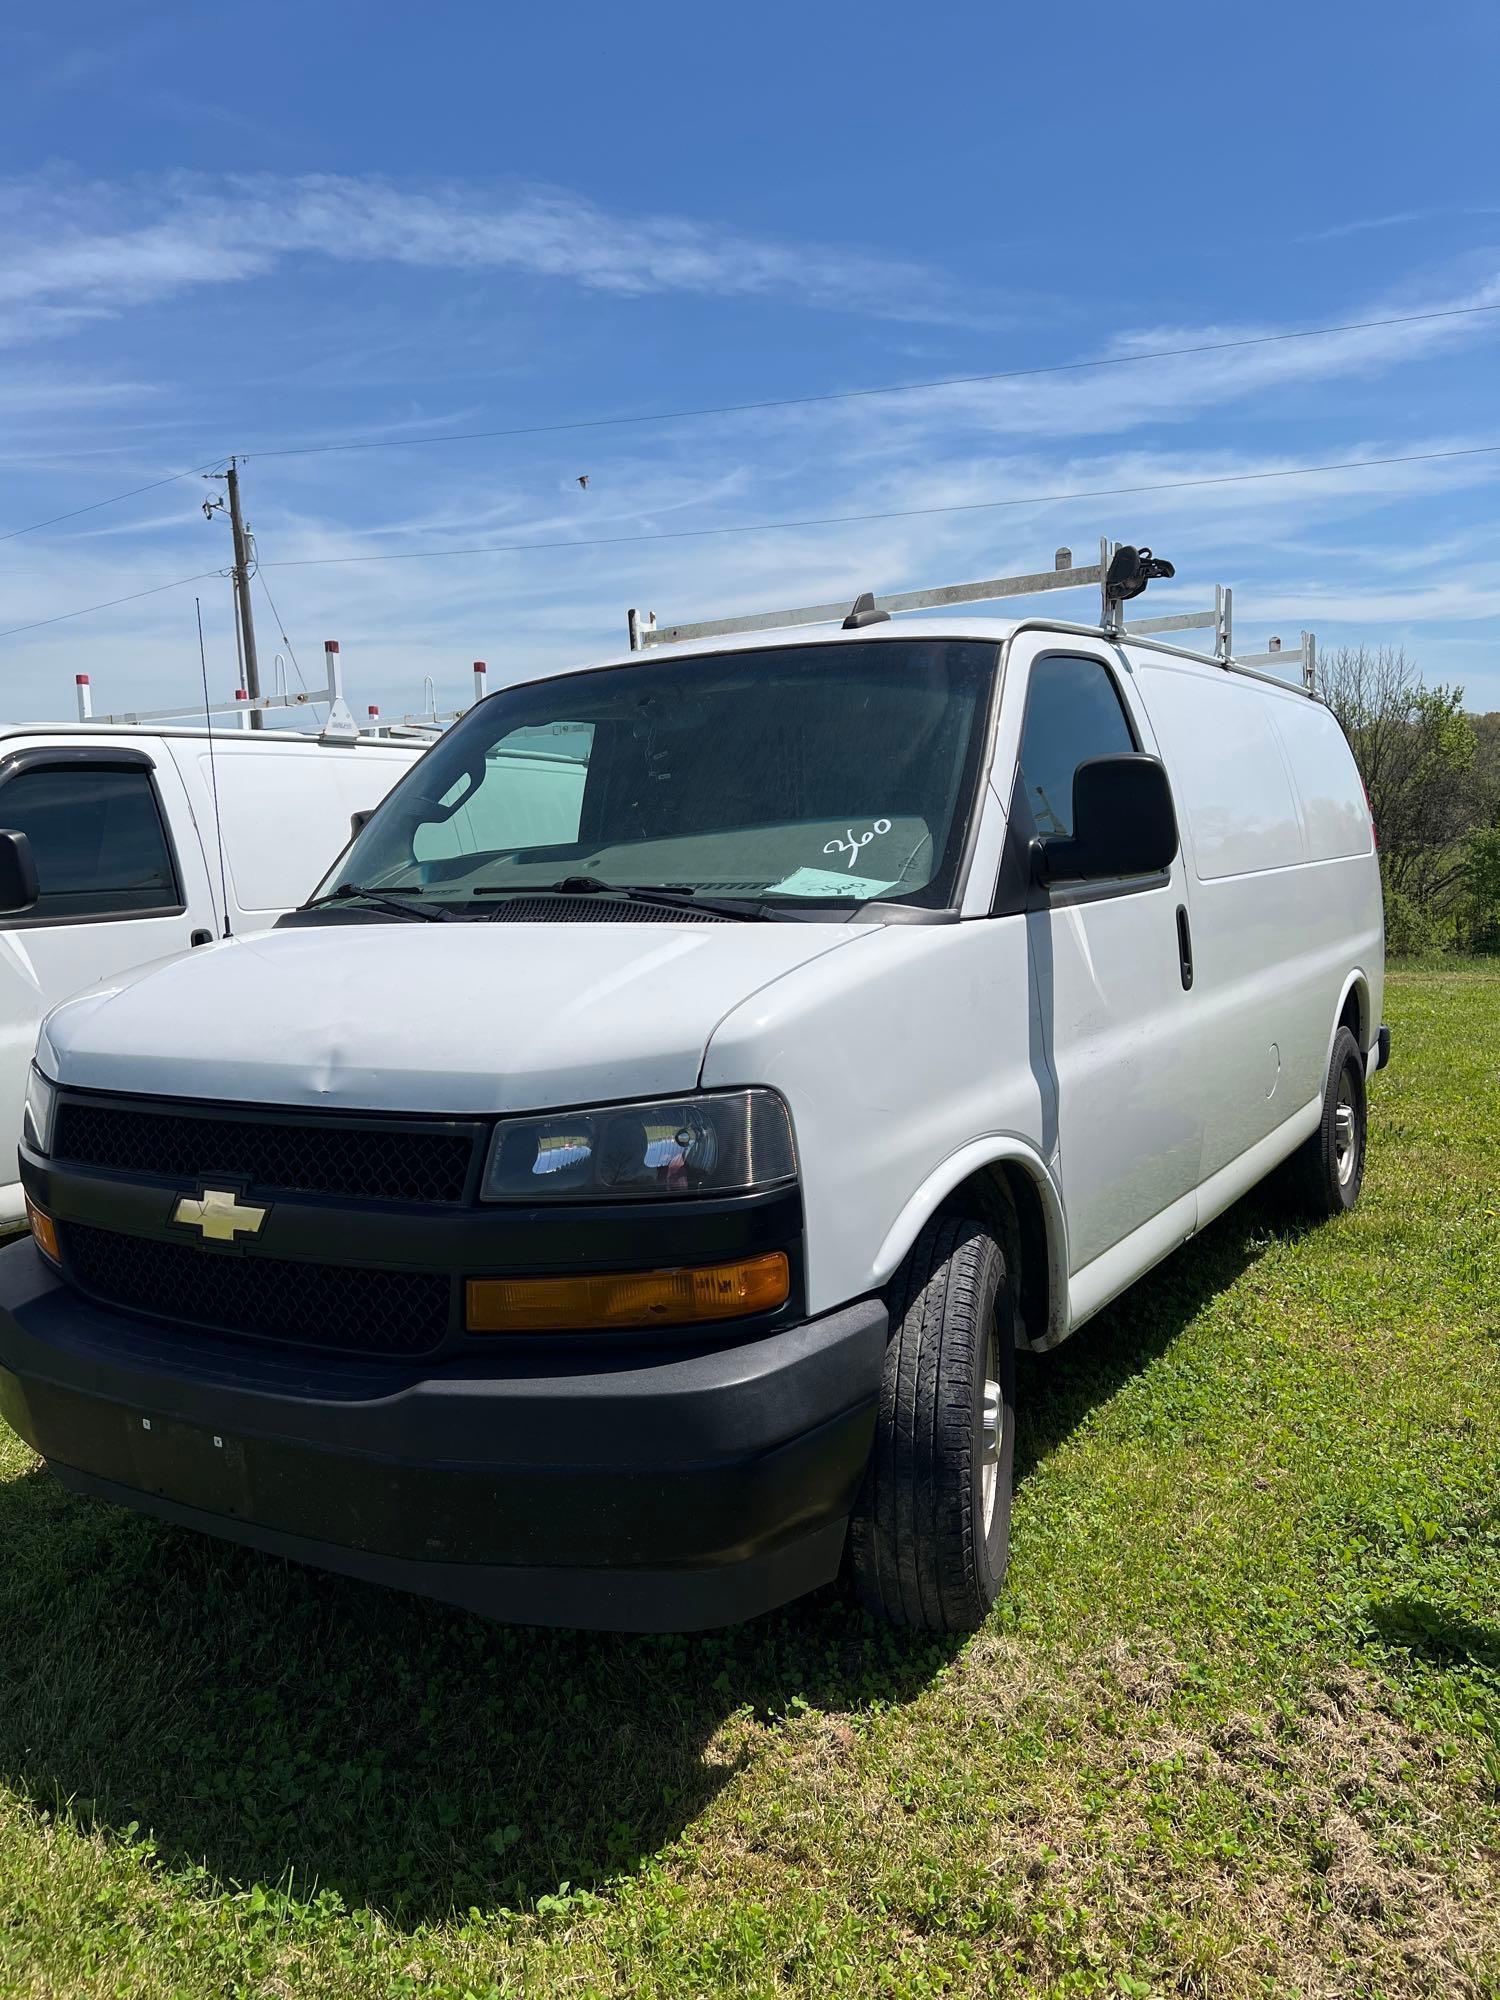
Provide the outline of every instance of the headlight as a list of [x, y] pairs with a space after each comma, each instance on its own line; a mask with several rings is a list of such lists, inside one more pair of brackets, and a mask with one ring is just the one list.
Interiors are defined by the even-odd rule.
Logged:
[[56, 1086], [33, 1064], [30, 1069], [23, 1114], [23, 1142], [35, 1153], [45, 1156], [50, 1154], [56, 1099]]
[[532, 1203], [555, 1200], [592, 1201], [738, 1193], [783, 1184], [795, 1178], [796, 1167], [788, 1115], [782, 1100], [771, 1090], [755, 1089], [681, 1099], [619, 1105], [502, 1121], [495, 1130], [481, 1189], [484, 1200]]

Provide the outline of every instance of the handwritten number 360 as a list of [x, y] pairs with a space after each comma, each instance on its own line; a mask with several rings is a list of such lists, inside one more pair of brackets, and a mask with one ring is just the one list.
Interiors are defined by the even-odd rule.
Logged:
[[892, 829], [890, 820], [882, 818], [875, 821], [869, 830], [856, 837], [851, 828], [846, 829], [846, 838], [836, 838], [825, 844], [824, 854], [847, 853], [848, 858], [846, 866], [852, 870], [856, 854], [876, 836], [888, 833]]

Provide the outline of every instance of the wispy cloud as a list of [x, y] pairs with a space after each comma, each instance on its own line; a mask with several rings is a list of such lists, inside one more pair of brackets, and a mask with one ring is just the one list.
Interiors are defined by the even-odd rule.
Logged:
[[62, 332], [93, 315], [266, 275], [288, 260], [301, 257], [463, 272], [512, 272], [622, 296], [669, 293], [787, 300], [814, 307], [914, 321], [972, 321], [988, 311], [976, 289], [918, 261], [878, 258], [847, 246], [783, 242], [676, 215], [619, 215], [562, 188], [530, 185], [493, 191], [451, 184], [421, 188], [366, 176], [178, 176], [160, 183], [126, 187], [52, 180], [0, 184], [0, 317], [10, 308], [9, 333]]
[[1301, 235], [1295, 240], [1308, 244], [1342, 239], [1366, 233], [1410, 226], [1448, 217], [1477, 218], [1495, 216], [1500, 210], [1491, 206], [1466, 206], [1459, 206], [1405, 210], [1343, 221]]
[[1410, 225], [1429, 220], [1435, 216], [1449, 211], [1422, 209], [1398, 212], [1340, 222], [1302, 235], [1297, 240], [1307, 243], [1329, 241], [1369, 232]]
[[[1185, 423], [1208, 409], [1260, 398], [1270, 391], [1368, 377], [1421, 359], [1500, 340], [1499, 312], [1471, 318], [1436, 319], [1293, 339], [1282, 338], [1287, 329], [1273, 322], [1218, 324], [1164, 323], [1132, 331], [1103, 350], [1107, 358], [1185, 349], [1169, 361], [1147, 360], [1140, 365], [967, 384], [877, 405], [869, 415], [844, 405], [826, 405], [788, 414], [795, 423], [857, 427], [867, 452], [907, 451], [918, 436], [945, 427], [956, 436], [978, 431], [1007, 438], [1108, 436], [1145, 425]], [[1350, 320], [1500, 304], [1500, 270], [1462, 291], [1396, 307], [1378, 302], [1354, 310]]]
[[[0, 186], [0, 316], [25, 331], [80, 331], [95, 371], [45, 373], [40, 357], [0, 378], [0, 411], [47, 497], [12, 502], [6, 526], [64, 511], [75, 483], [69, 447], [135, 438], [144, 480], [224, 448], [250, 451], [248, 499], [271, 589], [308, 666], [325, 630], [344, 639], [354, 691], [395, 711], [416, 705], [427, 673], [445, 701], [463, 697], [465, 662], [486, 655], [498, 681], [618, 650], [628, 603], [680, 618], [1035, 567], [1062, 541], [1084, 552], [1101, 532], [1154, 542], [1179, 564], [1180, 586], [1158, 593], [1163, 609], [1196, 608], [1213, 580], [1234, 582], [1245, 643], [1307, 623], [1333, 635], [1409, 626], [1431, 672], [1474, 620], [1498, 610], [1493, 564], [1445, 559], [1460, 520], [1484, 515], [1500, 466], [1486, 459], [1062, 503], [1032, 496], [1241, 473], [1415, 448], [1414, 368], [1376, 401], [1364, 385], [1416, 363], [1442, 361], [1425, 380], [1442, 385], [1500, 335], [1500, 314], [1290, 341], [1276, 322], [1156, 323], [1101, 338], [1093, 353], [1124, 360], [1158, 349], [1263, 341], [1155, 362], [650, 428], [598, 431], [573, 439], [255, 461], [255, 448], [332, 434], [353, 438], [486, 428], [516, 385], [538, 382], [524, 343], [484, 350], [493, 381], [473, 390], [444, 371], [426, 304], [414, 314], [396, 268], [534, 280], [541, 338], [578, 315], [578, 296], [718, 299], [724, 321], [745, 298], [936, 319], [968, 309], [950, 278], [921, 264], [759, 238], [678, 217], [623, 217], [558, 189], [419, 188], [366, 178], [264, 177], [100, 186], [57, 180]], [[7, 642], [0, 659], [11, 714], [56, 712], [82, 654], [124, 702], [168, 700], [196, 679], [193, 590], [205, 591], [211, 676], [224, 685], [234, 660], [225, 586], [216, 580]], [[198, 517], [199, 488], [186, 485], [20, 544], [3, 566], [7, 626], [215, 567], [227, 558], [223, 528]], [[370, 265], [359, 309], [265, 315], [250, 350], [265, 373], [240, 400], [256, 431], [222, 421], [220, 373], [115, 384], [111, 367], [150, 373], [151, 336], [128, 348], [118, 321], [137, 306], [182, 298], [181, 325], [196, 337], [232, 290], [274, 276], [277, 298], [304, 303], [309, 272]], [[1430, 272], [1394, 297], [1353, 300], [1327, 317], [1355, 319], [1500, 302], [1495, 259], [1475, 256], [1439, 285]], [[787, 518], [962, 506], [999, 497], [1017, 507], [714, 539], [586, 548], [600, 538]], [[351, 356], [387, 341], [418, 343], [400, 396], [343, 393]], [[460, 544], [556, 541], [565, 547], [489, 557], [299, 568], [271, 564]], [[1431, 427], [1480, 421], [1453, 397]], [[1430, 438], [1433, 447], [1495, 441], [1477, 432]], [[133, 478], [111, 460], [110, 488]]]

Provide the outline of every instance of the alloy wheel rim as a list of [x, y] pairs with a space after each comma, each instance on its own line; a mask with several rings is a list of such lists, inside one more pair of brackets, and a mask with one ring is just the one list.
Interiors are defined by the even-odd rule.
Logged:
[[1335, 1166], [1340, 1186], [1348, 1186], [1354, 1175], [1358, 1153], [1357, 1127], [1352, 1080], [1346, 1068], [1340, 1079], [1335, 1108]]
[[997, 1332], [991, 1330], [987, 1341], [980, 1416], [981, 1482], [981, 1507], [984, 1533], [988, 1535], [993, 1523], [998, 1497], [999, 1468], [1004, 1438], [1005, 1409], [999, 1379], [999, 1353]]

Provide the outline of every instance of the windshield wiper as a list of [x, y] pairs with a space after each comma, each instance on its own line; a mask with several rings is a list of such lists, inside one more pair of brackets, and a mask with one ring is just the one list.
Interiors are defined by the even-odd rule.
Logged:
[[358, 899], [396, 915], [426, 921], [450, 921], [451, 913], [441, 906], [422, 908], [413, 903], [395, 900], [402, 897], [419, 898], [425, 893], [421, 889], [399, 887], [381, 890], [345, 883], [327, 894], [314, 898], [299, 908], [306, 911], [315, 910], [329, 905]]
[[566, 895], [601, 894], [647, 905], [701, 909], [742, 921], [796, 921], [794, 911], [756, 898], [705, 896], [692, 884], [643, 885], [614, 883], [591, 876], [569, 876], [548, 885], [508, 884], [479, 885], [472, 892], [474, 896], [515, 894]]

